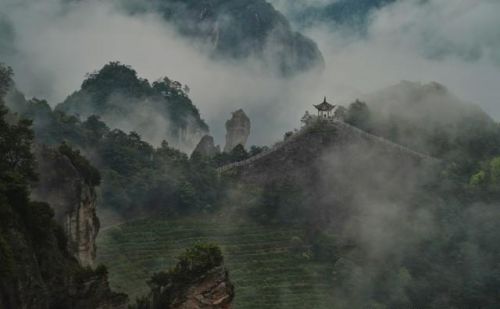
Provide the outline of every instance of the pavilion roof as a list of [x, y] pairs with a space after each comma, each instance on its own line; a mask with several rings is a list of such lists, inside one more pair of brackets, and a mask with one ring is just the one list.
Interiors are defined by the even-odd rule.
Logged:
[[334, 107], [335, 109], [335, 105], [333, 105], [327, 102], [326, 97], [325, 97], [323, 102], [321, 104], [315, 105], [313, 106], [320, 111], [331, 111]]

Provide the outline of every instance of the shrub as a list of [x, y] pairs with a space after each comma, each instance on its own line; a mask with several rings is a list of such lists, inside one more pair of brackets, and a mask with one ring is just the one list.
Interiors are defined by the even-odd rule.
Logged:
[[199, 243], [188, 249], [178, 257], [178, 264], [167, 272], [160, 272], [153, 275], [147, 282], [151, 290], [149, 298], [140, 298], [136, 300], [136, 305], [129, 308], [143, 309], [152, 308], [168, 308], [174, 296], [179, 295], [184, 290], [195, 280], [200, 276], [215, 267], [222, 265], [223, 261], [223, 257], [220, 248], [213, 244], [207, 244]]

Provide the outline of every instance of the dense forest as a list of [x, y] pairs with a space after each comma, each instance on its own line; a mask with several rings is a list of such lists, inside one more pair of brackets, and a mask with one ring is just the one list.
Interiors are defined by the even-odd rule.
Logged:
[[147, 137], [150, 142], [159, 144], [163, 138], [167, 138], [179, 148], [185, 147], [189, 148], [196, 144], [203, 134], [208, 133], [208, 126], [201, 118], [198, 110], [188, 97], [189, 87], [167, 77], [161, 79], [150, 84], [147, 80], [138, 77], [136, 71], [125, 65], [115, 62], [111, 62], [96, 72], [89, 74], [82, 84], [80, 90], [70, 95], [54, 109], [69, 115], [76, 115], [85, 118], [93, 115], [101, 117], [106, 123], [114, 128], [122, 128], [136, 132]]
[[[35, 121], [33, 126], [37, 142], [58, 147], [58, 145], [65, 143], [85, 154], [99, 170], [103, 180], [101, 188], [102, 206], [118, 211], [125, 216], [129, 213], [139, 214], [143, 209], [153, 209], [168, 213], [189, 212], [193, 210], [208, 210], [216, 204], [217, 195], [215, 168], [203, 160], [191, 159], [185, 154], [171, 147], [164, 139], [159, 148], [145, 142], [137, 132], [126, 133], [118, 129], [111, 129], [96, 115], [92, 114], [82, 121], [79, 117], [70, 115], [62, 110], [73, 103], [64, 103], [54, 110], [43, 100], [33, 99], [26, 101], [21, 93], [15, 91], [11, 96], [10, 107], [21, 116]], [[123, 65], [111, 63], [85, 81], [82, 86], [85, 92], [93, 93], [90, 104], [95, 104], [95, 114], [101, 113], [106, 109], [127, 108], [127, 102], [120, 101], [121, 105], [106, 106], [106, 96], [115, 91], [126, 89], [129, 93], [128, 97], [136, 97], [168, 91], [172, 94], [169, 100], [162, 103], [169, 109], [169, 116], [176, 119], [175, 128], [181, 129], [193, 112], [199, 117], [198, 112], [181, 89], [166, 86], [165, 81], [154, 83], [152, 87], [145, 81], [140, 81], [135, 75], [135, 71]], [[117, 77], [130, 73], [131, 83], [117, 86], [108, 82], [119, 83], [125, 78]], [[79, 102], [76, 98], [79, 94], [72, 94], [66, 102]], [[206, 125], [199, 119], [201, 127], [207, 129]], [[133, 114], [126, 114], [127, 119], [133, 118]], [[121, 75], [115, 71], [126, 72]], [[160, 112], [165, 107], [159, 106]], [[95, 96], [104, 97], [98, 100]], [[108, 73], [111, 77], [105, 78]]]
[[[499, 305], [498, 290], [499, 282], [497, 261], [500, 257], [496, 246], [500, 232], [496, 224], [500, 213], [495, 205], [499, 198], [500, 160], [500, 130], [498, 125], [480, 110], [465, 108], [458, 117], [432, 128], [417, 118], [413, 124], [395, 114], [382, 114], [364, 102], [357, 101], [348, 106], [343, 113], [346, 122], [363, 130], [429, 154], [441, 160], [440, 168], [410, 191], [403, 206], [409, 217], [424, 213], [431, 218], [432, 232], [413, 235], [400, 250], [375, 256], [364, 244], [342, 235], [338, 228], [331, 229], [331, 222], [337, 222], [335, 216], [327, 218], [319, 210], [324, 202], [317, 192], [290, 179], [255, 185], [237, 181], [238, 175], [218, 176], [217, 167], [230, 162], [241, 161], [258, 153], [266, 148], [254, 147], [248, 151], [239, 145], [230, 153], [219, 154], [212, 158], [184, 154], [163, 141], [159, 148], [146, 143], [138, 133], [112, 129], [95, 114], [83, 120], [67, 114], [59, 108], [53, 111], [46, 101], [35, 99], [28, 100], [12, 86], [10, 68], [2, 67], [3, 88], [2, 97], [9, 93], [7, 105], [15, 114], [2, 107], [2, 194], [4, 227], [1, 242], [3, 274], [16, 276], [15, 252], [8, 226], [18, 230], [29, 245], [42, 263], [47, 252], [64, 257], [64, 236], [51, 218], [50, 206], [29, 201], [29, 185], [36, 181], [34, 157], [30, 149], [32, 142], [51, 145], [69, 158], [93, 185], [100, 185], [100, 207], [110, 208], [125, 217], [132, 218], [137, 215], [162, 215], [184, 217], [230, 212], [237, 205], [239, 215], [264, 226], [303, 226], [307, 237], [295, 240], [299, 253], [304, 243], [311, 247], [310, 257], [333, 268], [335, 306], [342, 307], [380, 306], [390, 308], [413, 306], [431, 308], [495, 308]], [[107, 79], [99, 79], [101, 72], [90, 76], [82, 88], [102, 89]], [[139, 96], [165, 84], [148, 84], [144, 80], [139, 88], [125, 87]], [[418, 233], [419, 227], [405, 227], [403, 222], [398, 222], [391, 232]], [[341, 199], [329, 207], [340, 210], [356, 206], [350, 201]], [[165, 285], [163, 276], [158, 274], [150, 281], [159, 286]], [[130, 68], [113, 63], [102, 70], [113, 68], [133, 72]], [[143, 299], [136, 304], [141, 308], [151, 300]], [[10, 291], [6, 280], [3, 291]], [[450, 110], [464, 107], [449, 105]], [[177, 275], [173, 271], [165, 280]], [[95, 95], [105, 95], [100, 89]]]
[[500, 24], [499, 1], [385, 0], [47, 0], [0, 0], [0, 308], [197, 309], [303, 309], [411, 308], [500, 309], [500, 113], [499, 106]]
[[93, 308], [105, 305], [118, 305], [126, 302], [126, 295], [111, 292], [107, 283], [107, 269], [102, 266], [95, 269], [83, 268], [71, 255], [68, 250], [67, 237], [61, 226], [54, 221], [54, 211], [49, 204], [30, 200], [31, 185], [38, 179], [35, 169], [36, 163], [32, 148], [34, 141], [34, 136], [31, 126], [31, 119], [17, 119], [5, 108], [3, 99], [12, 83], [12, 70], [1, 65], [0, 70], [0, 182], [0, 290], [0, 307], [5, 308], [20, 308], [24, 307], [37, 308]]

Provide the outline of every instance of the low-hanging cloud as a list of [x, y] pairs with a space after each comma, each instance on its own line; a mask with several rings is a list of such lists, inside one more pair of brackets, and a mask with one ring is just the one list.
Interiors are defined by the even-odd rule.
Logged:
[[498, 105], [500, 94], [494, 87], [500, 82], [499, 46], [500, 42], [500, 20], [494, 15], [500, 8], [500, 3], [496, 1], [447, 1], [439, 0], [423, 1], [405, 0], [372, 11], [368, 18], [366, 31], [357, 33], [347, 25], [317, 24], [305, 31], [318, 42], [327, 60], [327, 72], [324, 81], [330, 85], [341, 98], [357, 96], [374, 91], [400, 80], [435, 81], [445, 84], [451, 91], [466, 101], [479, 104], [496, 118], [500, 117]]
[[233, 110], [243, 107], [257, 123], [261, 117], [263, 130], [254, 132], [254, 142], [269, 142], [278, 137], [279, 133], [266, 140], [278, 123], [281, 128], [287, 128], [290, 118], [297, 119], [300, 115], [290, 106], [294, 101], [289, 89], [291, 84], [304, 86], [308, 79], [283, 79], [275, 75], [266, 73], [261, 63], [254, 59], [237, 62], [214, 61], [199, 46], [179, 36], [171, 25], [154, 13], [149, 14], [129, 15], [114, 4], [100, 1], [66, 4], [57, 0], [46, 0], [33, 4], [28, 2], [16, 3], [6, 0], [1, 0], [0, 6], [4, 12], [9, 12], [9, 20], [15, 31], [14, 46], [18, 52], [5, 57], [7, 63], [15, 69], [17, 86], [29, 96], [37, 96], [49, 99], [52, 105], [59, 103], [74, 90], [78, 89], [86, 73], [99, 68], [107, 62], [117, 60], [132, 66], [141, 75], [152, 81], [166, 75], [190, 86], [192, 98], [217, 137], [222, 140], [225, 119], [229, 118]]
[[[191, 89], [190, 96], [201, 112], [219, 143], [223, 141], [225, 120], [229, 118], [232, 111], [242, 107], [251, 117], [253, 130], [250, 140], [250, 144], [268, 144], [279, 138], [283, 132], [299, 126], [299, 120], [305, 109], [309, 109], [326, 94], [333, 103], [346, 104], [358, 97], [403, 80], [436, 81], [447, 85], [450, 91], [467, 101], [477, 103], [496, 117], [500, 117], [500, 94], [496, 89], [500, 79], [498, 47], [499, 21], [493, 17], [500, 4], [494, 1], [473, 2], [469, 1], [400, 1], [373, 11], [369, 17], [366, 33], [362, 35], [346, 30], [342, 25], [318, 24], [302, 30], [318, 43], [325, 57], [326, 67], [323, 73], [313, 72], [286, 79], [267, 73], [255, 59], [240, 61], [214, 61], [201, 48], [177, 34], [172, 25], [153, 12], [129, 15], [112, 1], [69, 2], [58, 0], [28, 1], [0, 0], [0, 11], [4, 12], [3, 18], [14, 31], [9, 31], [10, 53], [0, 51], [2, 60], [15, 68], [17, 85], [28, 95], [46, 98], [54, 105], [78, 88], [86, 73], [98, 69], [107, 62], [117, 60], [130, 65], [151, 81], [166, 75], [189, 85]], [[302, 1], [302, 5], [319, 5], [335, 1]], [[286, 11], [286, 3], [282, 1], [279, 7]]]

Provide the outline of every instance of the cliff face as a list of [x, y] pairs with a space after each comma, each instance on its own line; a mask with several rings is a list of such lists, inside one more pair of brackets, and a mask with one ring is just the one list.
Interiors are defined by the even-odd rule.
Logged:
[[63, 226], [66, 235], [68, 239], [68, 247], [71, 252], [83, 266], [89, 266], [93, 265], [96, 254], [96, 247], [95, 240], [97, 236], [99, 228], [99, 222], [96, 212], [96, 195], [95, 188], [86, 181], [84, 177], [71, 162], [69, 158], [57, 151], [41, 145], [37, 150], [39, 182], [32, 192], [32, 199], [49, 203], [54, 210], [56, 221]]
[[[19, 221], [11, 226], [10, 230], [2, 235], [2, 247], [8, 246], [12, 250], [9, 250], [10, 269], [7, 273], [3, 273], [0, 282], [0, 308], [10, 309], [27, 308], [38, 308], [43, 309], [62, 308], [85, 309], [91, 308], [108, 309], [126, 309], [127, 295], [112, 292], [109, 286], [106, 273], [99, 273], [86, 269], [82, 269], [74, 259], [70, 256], [62, 246], [62, 241], [57, 234], [45, 235], [45, 239], [40, 243], [33, 243], [28, 236], [30, 232], [25, 230]], [[52, 231], [52, 222], [47, 222], [46, 229]], [[1, 263], [7, 263], [3, 259]]]
[[232, 118], [226, 122], [226, 143], [224, 148], [224, 152], [231, 152], [236, 146], [240, 145], [245, 146], [250, 133], [251, 125], [250, 120], [244, 112], [244, 111], [240, 109], [232, 113]]

